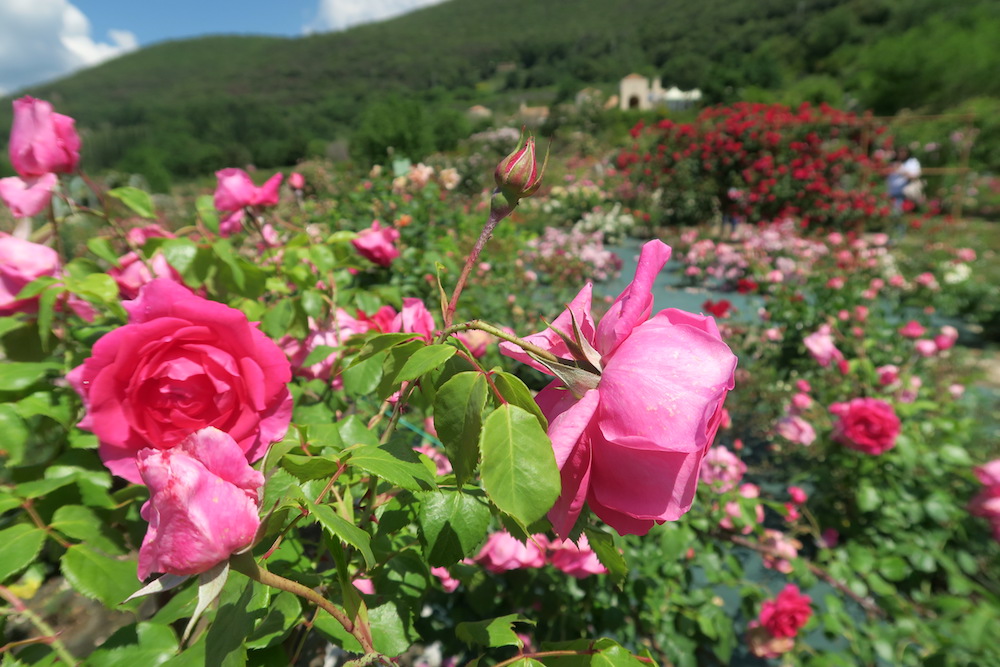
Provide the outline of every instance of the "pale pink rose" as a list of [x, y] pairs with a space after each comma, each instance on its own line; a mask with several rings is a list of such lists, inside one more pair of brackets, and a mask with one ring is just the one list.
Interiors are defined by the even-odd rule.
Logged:
[[816, 434], [815, 430], [810, 423], [801, 417], [796, 415], [781, 417], [776, 426], [776, 431], [782, 437], [794, 443], [806, 446], [810, 445], [816, 440]]
[[163, 228], [155, 223], [129, 229], [126, 235], [127, 240], [132, 243], [141, 247], [149, 240], [155, 238], [176, 238], [176, 235], [172, 232]]
[[870, 281], [869, 288], [874, 291], [877, 292], [882, 289], [885, 285], [885, 281], [880, 278], [874, 278]]
[[961, 248], [956, 250], [956, 256], [960, 261], [965, 262], [974, 262], [977, 257], [975, 250], [971, 248]]
[[819, 365], [823, 367], [827, 367], [833, 362], [837, 362], [844, 359], [843, 355], [836, 346], [833, 339], [831, 326], [823, 323], [817, 331], [804, 338], [803, 342], [806, 348]]
[[827, 235], [827, 242], [831, 245], [840, 245], [844, 243], [844, 237], [841, 233], [837, 232], [833, 232]]
[[900, 421], [891, 405], [881, 399], [869, 398], [856, 398], [844, 403], [835, 403], [830, 406], [829, 411], [838, 418], [835, 422], [832, 439], [852, 449], [871, 455], [879, 455], [894, 447], [900, 431]]
[[764, 338], [769, 341], [774, 342], [780, 341], [783, 339], [783, 335], [780, 329], [775, 327], [771, 327], [764, 331]]
[[374, 595], [375, 593], [374, 583], [369, 578], [363, 577], [357, 577], [351, 582], [355, 589], [361, 593], [367, 595]]
[[913, 339], [919, 338], [925, 334], [926, 330], [920, 323], [915, 320], [912, 320], [908, 322], [898, 330], [899, 334], [905, 337]]
[[144, 448], [169, 449], [202, 428], [215, 427], [232, 435], [250, 462], [262, 458], [269, 444], [283, 438], [291, 418], [292, 400], [287, 385], [292, 375], [285, 354], [238, 310], [194, 295], [186, 288], [168, 280], [156, 279], [142, 287], [138, 299], [124, 303], [130, 322], [98, 339], [89, 358], [67, 375], [68, 382], [81, 396], [87, 413], [78, 426], [98, 435], [100, 457], [113, 473], [131, 482], [140, 482], [135, 455]]
[[845, 309], [841, 309], [837, 314], [837, 319], [843, 322], [845, 322], [849, 320], [851, 316], [849, 311]]
[[448, 593], [454, 592], [461, 584], [460, 580], [453, 577], [447, 568], [443, 567], [432, 567], [430, 571], [438, 580], [444, 591]]
[[914, 279], [917, 284], [931, 290], [935, 290], [939, 289], [939, 286], [934, 275], [928, 272], [925, 272], [920, 274]]
[[490, 535], [474, 561], [480, 564], [487, 570], [494, 573], [501, 573], [516, 569], [539, 568], [543, 567], [545, 563], [545, 550], [549, 540], [543, 535], [535, 535], [526, 543], [522, 543], [504, 530]]
[[684, 272], [686, 276], [692, 276], [690, 277], [701, 275], [702, 271], [699, 267], [691, 265], [686, 268]]
[[490, 345], [497, 341], [493, 335], [481, 330], [469, 330], [456, 333], [456, 335], [469, 350], [475, 358], [480, 358], [486, 353]]
[[[546, 331], [526, 337], [529, 342], [563, 359], [572, 360], [574, 355], [558, 332], [573, 337], [575, 319], [582, 338], [577, 344], [592, 350], [588, 362], [598, 372], [579, 377], [571, 391], [564, 391], [562, 381], [556, 379], [535, 397], [549, 421], [549, 431], [562, 481], [562, 493], [548, 516], [557, 534], [566, 538], [586, 502], [597, 516], [621, 534], [644, 534], [656, 523], [675, 520], [688, 511], [694, 497], [702, 457], [712, 443], [721, 422], [724, 399], [734, 384], [735, 356], [721, 338], [714, 319], [673, 309], [663, 310], [650, 319], [653, 282], [670, 255], [670, 247], [655, 239], [643, 245], [634, 280], [618, 297], [598, 325], [590, 313], [592, 285], [588, 283]], [[546, 373], [546, 368], [512, 344], [501, 343], [502, 352]]]
[[771, 270], [766, 274], [765, 281], [772, 283], [779, 283], [784, 281], [784, 273], [779, 270]]
[[952, 398], [956, 400], [960, 399], [964, 394], [965, 390], [965, 386], [955, 383], [948, 386], [948, 391]]
[[205, 572], [251, 544], [259, 527], [258, 506], [259, 491], [264, 482], [263, 475], [249, 465], [240, 446], [226, 433], [213, 428], [197, 430], [171, 449], [141, 449], [136, 458], [138, 476], [149, 489], [150, 497], [139, 513], [150, 524], [139, 552], [138, 577], [142, 581], [155, 572], [179, 575], [189, 575]]
[[341, 355], [340, 350], [332, 350], [326, 357], [316, 360], [310, 366], [303, 366], [306, 359], [318, 348], [322, 346], [338, 348], [353, 336], [365, 333], [372, 328], [368, 321], [352, 317], [346, 310], [339, 308], [334, 312], [334, 322], [327, 328], [320, 328], [310, 319], [310, 333], [301, 341], [287, 335], [278, 342], [289, 358], [293, 372], [297, 376], [309, 379], [318, 379], [329, 380], [334, 366]]
[[302, 174], [298, 172], [292, 172], [289, 176], [288, 182], [290, 187], [296, 190], [302, 190], [305, 185], [305, 180]]
[[248, 174], [240, 168], [228, 168], [216, 172], [217, 186], [214, 196], [214, 203], [217, 210], [227, 212], [234, 212], [250, 206], [275, 206], [279, 200], [279, 190], [283, 175], [279, 173], [275, 174], [260, 187], [256, 187]]
[[17, 177], [12, 177], [0, 179], [0, 198], [9, 208], [14, 218], [23, 218], [37, 215], [47, 209], [52, 197], [52, 191], [56, 184], [58, 179], [54, 172], [37, 177], [28, 177], [24, 179]]
[[969, 513], [986, 519], [990, 522], [994, 539], [1000, 542], [1000, 459], [996, 459], [974, 469], [975, 474], [984, 487], [973, 499], [969, 506]]
[[[753, 504], [753, 518], [748, 522], [744, 517], [740, 502], [736, 501], [728, 501], [724, 507], [724, 515], [719, 524], [724, 530], [737, 531], [747, 535], [753, 532], [755, 526], [763, 523], [765, 517], [763, 506], [759, 503]], [[748, 483], [740, 486], [739, 493], [743, 498], [751, 499], [759, 497], [759, 487]]]
[[844, 287], [845, 281], [843, 277], [839, 276], [836, 276], [829, 279], [826, 284], [826, 287], [831, 289], [838, 290], [842, 289]]
[[455, 168], [447, 168], [439, 171], [439, 180], [442, 186], [447, 190], [454, 190], [461, 182], [461, 177]]
[[702, 460], [700, 473], [701, 481], [717, 492], [722, 493], [729, 491], [741, 480], [746, 471], [746, 465], [738, 457], [725, 447], [720, 445], [709, 449]]
[[807, 393], [812, 391], [812, 389], [810, 384], [807, 380], [801, 379], [796, 381], [796, 387], [798, 391]]
[[763, 565], [767, 568], [777, 570], [785, 574], [790, 573], [793, 569], [791, 561], [795, 560], [802, 545], [798, 540], [791, 538], [779, 531], [766, 528], [760, 544], [771, 551], [762, 554]]
[[434, 172], [434, 168], [419, 162], [418, 164], [412, 166], [408, 175], [409, 182], [417, 189], [422, 189], [428, 183]]
[[157, 253], [147, 261], [153, 272], [143, 263], [135, 252], [130, 252], [119, 259], [119, 266], [111, 268], [107, 273], [113, 278], [118, 285], [121, 296], [126, 299], [133, 299], [137, 297], [141, 287], [155, 278], [163, 278], [183, 285], [183, 280], [179, 273], [170, 265], [161, 253]]
[[581, 535], [577, 543], [567, 540], [557, 540], [549, 545], [549, 562], [559, 570], [577, 579], [582, 579], [595, 574], [605, 574], [607, 570], [590, 547], [586, 535]]
[[920, 339], [915, 342], [914, 346], [916, 351], [920, 356], [927, 357], [931, 357], [938, 353], [938, 347], [933, 339]]
[[859, 322], [864, 323], [866, 322], [870, 311], [868, 307], [861, 305], [857, 305], [854, 310], [854, 316]]
[[49, 247], [23, 240], [0, 231], [0, 316], [8, 316], [17, 313], [36, 313], [38, 308], [38, 297], [18, 300], [17, 296], [26, 285], [43, 276], [57, 276], [61, 270], [58, 253]]
[[51, 173], [70, 173], [75, 171], [80, 158], [79, 154], [81, 143], [72, 118], [54, 112], [51, 104], [45, 101], [26, 96], [13, 101], [14, 116], [10, 134], [9, 155], [11, 163], [17, 173], [25, 178], [38, 177]]
[[896, 274], [891, 276], [889, 280], [889, 284], [894, 287], [899, 288], [904, 287], [906, 283], [905, 279], [901, 274]]
[[791, 398], [791, 405], [795, 411], [800, 411], [808, 409], [812, 405], [813, 401], [811, 397], [807, 394], [802, 392], [798, 392]]
[[394, 244], [400, 237], [399, 231], [392, 227], [383, 228], [378, 220], [374, 220], [370, 228], [360, 231], [352, 243], [359, 254], [376, 264], [387, 268], [401, 253]]
[[873, 246], [879, 247], [884, 246], [888, 244], [889, 238], [888, 234], [882, 233], [876, 233], [871, 236], [871, 242]]

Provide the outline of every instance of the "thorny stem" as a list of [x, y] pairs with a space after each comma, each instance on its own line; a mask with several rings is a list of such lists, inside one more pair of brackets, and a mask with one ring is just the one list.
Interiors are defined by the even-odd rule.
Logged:
[[488, 220], [467, 259], [454, 290], [450, 301], [443, 315], [445, 326], [450, 328], [457, 305], [459, 297], [468, 279], [470, 273], [485, 245], [492, 236], [493, 231], [499, 222], [509, 215], [517, 204], [510, 205], [497, 188], [491, 196], [491, 206]]
[[513, 343], [524, 350], [553, 363], [559, 363], [561, 360], [550, 352], [532, 344], [508, 332], [480, 320], [472, 320], [461, 324], [451, 325], [441, 333], [439, 340], [443, 340], [452, 334], [461, 331], [476, 329], [489, 333], [500, 339]]
[[[26, 606], [23, 601], [6, 587], [0, 585], [0, 596], [12, 607], [11, 611], [0, 610], [0, 614], [18, 614], [23, 616], [31, 622], [43, 636], [42, 641], [50, 645], [55, 653], [61, 661], [68, 665], [75, 665], [80, 662], [71, 654], [63, 643], [58, 637], [58, 633], [41, 617]], [[8, 646], [0, 647], [0, 654], [6, 650]]]
[[369, 628], [361, 624], [355, 624], [344, 611], [314, 590], [294, 581], [260, 568], [250, 553], [234, 554], [230, 559], [230, 565], [233, 569], [262, 584], [274, 588], [292, 593], [301, 597], [321, 608], [333, 617], [351, 634], [358, 640], [366, 654], [375, 653]]

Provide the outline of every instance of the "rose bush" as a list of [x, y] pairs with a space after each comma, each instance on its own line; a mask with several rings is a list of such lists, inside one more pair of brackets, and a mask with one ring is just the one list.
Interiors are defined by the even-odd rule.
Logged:
[[830, 412], [838, 417], [834, 427], [833, 439], [852, 449], [873, 455], [878, 455], [894, 447], [900, 431], [900, 421], [892, 406], [884, 400], [869, 398], [856, 398], [844, 403], [835, 403], [830, 406]]
[[88, 411], [79, 426], [95, 433], [100, 441], [100, 457], [115, 474], [136, 483], [140, 478], [134, 457], [145, 448], [169, 449], [202, 428], [215, 427], [231, 435], [250, 462], [262, 457], [268, 445], [284, 436], [291, 416], [292, 400], [286, 385], [291, 377], [289, 362], [279, 347], [250, 323], [242, 312], [194, 295], [188, 289], [169, 280], [157, 279], [144, 286], [136, 300], [124, 303], [130, 323], [107, 334], [94, 345], [93, 355], [68, 375], [68, 380], [81, 396]]

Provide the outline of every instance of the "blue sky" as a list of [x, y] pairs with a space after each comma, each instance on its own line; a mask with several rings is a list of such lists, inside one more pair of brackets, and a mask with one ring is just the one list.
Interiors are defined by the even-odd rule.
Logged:
[[156, 42], [208, 34], [265, 34], [290, 36], [344, 29], [353, 25], [389, 18], [442, 0], [169, 0], [0, 0], [0, 95], [13, 93], [24, 87], [50, 80]]

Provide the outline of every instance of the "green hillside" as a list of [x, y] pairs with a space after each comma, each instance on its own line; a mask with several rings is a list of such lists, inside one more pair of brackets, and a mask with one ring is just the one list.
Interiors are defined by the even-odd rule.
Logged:
[[[891, 114], [903, 106], [941, 110], [972, 96], [1000, 96], [1000, 51], [994, 44], [1000, 29], [1000, 3], [983, 0], [956, 0], [946, 5], [932, 0], [698, 0], [452, 0], [399, 18], [342, 32], [296, 38], [218, 36], [157, 44], [63, 79], [22, 91], [53, 101], [61, 112], [74, 116], [85, 133], [87, 168], [160, 169], [186, 177], [233, 164], [284, 165], [349, 135], [389, 97], [395, 114], [403, 105], [417, 108], [411, 117], [438, 128], [460, 125], [457, 112], [473, 104], [510, 106], [526, 94], [548, 102], [586, 85], [610, 86], [630, 71], [662, 75], [665, 86], [701, 87], [710, 102], [730, 101], [772, 90]], [[1, 100], [0, 127], [10, 126], [10, 104]], [[452, 139], [439, 131], [428, 145], [437, 148]], [[512, 70], [497, 74], [499, 63], [515, 63]]]

